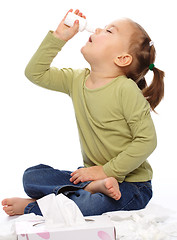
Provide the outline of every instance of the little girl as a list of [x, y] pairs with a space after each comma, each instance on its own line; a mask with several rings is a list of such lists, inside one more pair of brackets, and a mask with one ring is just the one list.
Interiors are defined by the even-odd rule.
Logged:
[[[152, 197], [152, 188], [151, 184], [152, 170], [146, 158], [156, 149], [156, 134], [149, 110], [154, 110], [163, 97], [164, 91], [163, 79], [165, 74], [154, 66], [155, 56], [155, 48], [149, 36], [141, 26], [129, 19], [117, 20], [108, 25], [103, 29], [97, 28], [81, 51], [84, 57], [90, 65], [92, 69], [61, 69], [50, 67], [52, 61], [65, 44], [78, 32], [79, 23], [77, 19], [72, 27], [68, 27], [64, 23], [67, 13], [55, 32], [49, 32], [27, 66], [25, 72], [28, 79], [38, 85], [50, 89], [68, 94], [72, 99], [76, 117], [81, 144], [84, 166], [73, 172], [58, 170], [46, 165], [38, 165], [27, 169], [24, 173], [23, 180], [24, 190], [30, 198], [26, 199], [18, 198], [4, 199], [2, 203], [4, 211], [9, 215], [29, 213], [42, 214], [36, 200], [52, 193], [58, 194], [63, 193], [77, 204], [84, 216], [101, 214], [108, 211], [131, 210], [136, 210], [144, 208]], [[154, 75], [152, 83], [148, 87], [144, 77], [149, 70], [153, 71]], [[75, 14], [85, 18], [85, 16], [76, 9]]]

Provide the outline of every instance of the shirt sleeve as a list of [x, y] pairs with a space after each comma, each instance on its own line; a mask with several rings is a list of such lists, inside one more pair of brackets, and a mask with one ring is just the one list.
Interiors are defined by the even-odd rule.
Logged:
[[129, 79], [128, 83], [124, 83], [119, 94], [119, 102], [122, 107], [122, 113], [129, 127], [131, 132], [132, 140], [125, 150], [121, 152], [118, 156], [112, 159], [102, 167], [107, 176], [114, 176], [117, 180], [121, 182], [125, 179], [128, 174], [132, 172], [140, 166], [154, 150], [157, 144], [156, 134], [153, 122], [150, 113], [150, 108], [149, 104], [144, 97], [142, 93], [137, 86], [133, 81]]
[[69, 68], [67, 68], [59, 69], [54, 67], [50, 67], [51, 64], [53, 60], [65, 44], [66, 42], [57, 38], [53, 35], [51, 31], [50, 31], [45, 38], [34, 55], [33, 56], [27, 66], [25, 70], [25, 74], [28, 79], [32, 82], [42, 87], [53, 90], [65, 93], [69, 95], [71, 94], [72, 85], [73, 73], [73, 69]]

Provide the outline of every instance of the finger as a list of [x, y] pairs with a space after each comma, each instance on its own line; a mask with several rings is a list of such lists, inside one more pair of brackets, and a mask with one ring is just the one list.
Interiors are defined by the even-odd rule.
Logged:
[[74, 171], [69, 175], [73, 176], [78, 173], [79, 173], [79, 169], [78, 169]]
[[62, 21], [66, 21], [65, 20], [69, 12], [73, 12], [73, 9], [70, 9], [66, 14], [63, 19]]
[[75, 181], [79, 176], [77, 173], [73, 175], [70, 179], [71, 182]]
[[76, 178], [73, 177], [69, 179], [71, 183], [72, 182], [76, 179]]
[[89, 178], [88, 178], [84, 176], [81, 176], [79, 177], [72, 183], [76, 184], [80, 182], [85, 182], [89, 181]]
[[79, 13], [79, 9], [76, 9], [74, 13], [77, 14]]
[[77, 184], [80, 182], [82, 182], [82, 177], [79, 177], [72, 183]]

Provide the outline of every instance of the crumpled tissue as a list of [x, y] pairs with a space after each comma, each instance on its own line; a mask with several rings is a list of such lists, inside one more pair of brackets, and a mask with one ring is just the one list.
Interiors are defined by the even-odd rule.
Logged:
[[135, 211], [119, 211], [104, 213], [109, 216], [115, 227], [117, 229], [116, 234], [116, 239], [119, 240], [170, 240], [177, 239], [177, 214], [173, 211], [160, 206], [155, 204], [149, 204], [146, 208], [141, 210]]

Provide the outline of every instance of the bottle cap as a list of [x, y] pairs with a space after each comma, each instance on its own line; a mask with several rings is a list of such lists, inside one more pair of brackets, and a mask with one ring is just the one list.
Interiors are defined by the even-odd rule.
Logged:
[[95, 28], [92, 27], [87, 25], [85, 29], [87, 31], [93, 33], [95, 32]]

